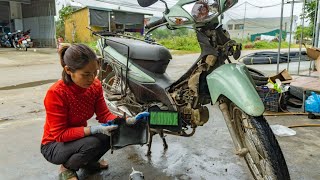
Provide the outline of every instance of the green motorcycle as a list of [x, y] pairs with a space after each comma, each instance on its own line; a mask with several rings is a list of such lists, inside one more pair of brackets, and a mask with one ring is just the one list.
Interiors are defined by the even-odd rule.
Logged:
[[[236, 4], [238, 0], [179, 0], [170, 10], [164, 0], [159, 0], [166, 5], [166, 9], [162, 18], [145, 26], [150, 32], [158, 27], [165, 26], [172, 30], [180, 28], [191, 28], [195, 30], [201, 49], [201, 53], [199, 57], [186, 73], [176, 81], [172, 81], [166, 73], [166, 69], [172, 57], [168, 49], [152, 41], [128, 38], [124, 35], [102, 36], [99, 42], [105, 65], [104, 70], [109, 72], [107, 76], [103, 78], [103, 84], [105, 88], [108, 107], [115, 114], [124, 112], [132, 116], [139, 112], [146, 110], [150, 112], [148, 154], [150, 154], [153, 135], [158, 134], [162, 137], [165, 149], [168, 147], [163, 134], [169, 134], [188, 137], [194, 134], [198, 126], [202, 126], [209, 120], [209, 111], [206, 105], [218, 103], [223, 115], [236, 149], [236, 154], [244, 158], [255, 179], [277, 179], [282, 180], [290, 178], [285, 159], [274, 135], [264, 117], [264, 106], [255, 89], [255, 85], [246, 65], [231, 63], [229, 56], [239, 59], [242, 45], [230, 39], [228, 32], [219, 24], [218, 16]], [[138, 0], [139, 5], [143, 7], [152, 6], [157, 0]]]

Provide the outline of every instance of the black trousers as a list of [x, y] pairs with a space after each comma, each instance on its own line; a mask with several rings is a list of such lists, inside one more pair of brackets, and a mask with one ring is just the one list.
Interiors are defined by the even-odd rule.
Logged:
[[85, 166], [91, 163], [96, 163], [110, 148], [110, 137], [106, 135], [102, 134], [93, 134], [95, 135], [88, 136], [74, 141], [68, 142], [51, 142], [41, 146], [41, 152], [47, 161], [57, 165], [62, 165], [68, 169], [76, 171]]

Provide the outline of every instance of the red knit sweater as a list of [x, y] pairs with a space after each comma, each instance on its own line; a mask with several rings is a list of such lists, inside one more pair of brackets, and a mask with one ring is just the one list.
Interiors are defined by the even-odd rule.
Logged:
[[52, 85], [48, 91], [44, 100], [44, 103], [46, 111], [46, 121], [44, 127], [44, 132], [41, 144], [44, 144], [55, 141], [58, 142], [66, 142], [76, 140], [84, 137], [84, 129], [87, 125], [87, 120], [91, 118], [96, 113], [96, 119], [101, 123], [105, 123], [110, 120], [112, 120], [117, 117], [111, 113], [108, 109], [105, 102], [103, 95], [102, 87], [100, 81], [97, 79], [95, 79], [93, 84], [88, 88], [82, 88], [73, 83], [68, 86], [61, 80]]

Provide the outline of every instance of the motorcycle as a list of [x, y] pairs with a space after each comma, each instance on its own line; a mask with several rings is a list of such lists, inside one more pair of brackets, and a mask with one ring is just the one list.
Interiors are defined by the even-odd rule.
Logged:
[[9, 34], [6, 34], [1, 37], [0, 38], [0, 47], [8, 47], [6, 48], [11, 47], [11, 42], [10, 41], [11, 37], [11, 33], [7, 33]]
[[[232, 63], [229, 56], [239, 59], [242, 48], [240, 44], [231, 39], [228, 33], [219, 22], [218, 16], [235, 5], [239, 0], [179, 0], [174, 6], [169, 9], [165, 0], [160, 0], [166, 6], [162, 19], [146, 25], [147, 34], [162, 26], [172, 30], [182, 28], [192, 28], [196, 31], [197, 39], [200, 45], [201, 53], [199, 57], [186, 73], [176, 81], [172, 81], [166, 73], [166, 69], [172, 57], [168, 49], [154, 42], [137, 39], [118, 34], [109, 36], [100, 36], [98, 43], [103, 62], [101, 70], [105, 73], [101, 77], [105, 92], [107, 105], [112, 112], [119, 115], [123, 113], [133, 116], [139, 112], [144, 111], [150, 111], [149, 127], [148, 154], [151, 154], [152, 136], [159, 133], [163, 141], [164, 148], [168, 147], [163, 134], [168, 134], [187, 137], [193, 136], [197, 128], [204, 125], [209, 119], [209, 108], [205, 105], [218, 103], [231, 136], [238, 156], [243, 157], [255, 179], [290, 179], [287, 165], [280, 147], [272, 131], [263, 114], [265, 110], [263, 104], [256, 91], [254, 82], [247, 67], [243, 64]], [[159, 0], [138, 0], [139, 6], [148, 7]]]
[[20, 49], [27, 51], [27, 49], [31, 47], [31, 42], [32, 44], [31, 40], [30, 35], [29, 36], [31, 30], [30, 29], [24, 32], [21, 32], [19, 29], [17, 32], [13, 33], [14, 35], [13, 39], [12, 40], [13, 47], [17, 49], [17, 50]]

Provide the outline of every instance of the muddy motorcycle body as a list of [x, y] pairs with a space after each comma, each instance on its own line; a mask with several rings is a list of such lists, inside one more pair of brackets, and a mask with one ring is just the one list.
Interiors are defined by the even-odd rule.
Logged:
[[[104, 63], [102, 67], [106, 75], [101, 77], [106, 94], [106, 98], [109, 109], [114, 113], [120, 115], [124, 112], [129, 115], [134, 115], [139, 112], [146, 111], [160, 113], [164, 119], [157, 120], [159, 124], [150, 124], [149, 153], [152, 141], [152, 135], [158, 132], [164, 141], [164, 147], [168, 147], [162, 134], [166, 133], [181, 136], [192, 136], [195, 132], [197, 127], [204, 125], [209, 119], [209, 113], [208, 104], [218, 103], [222, 112], [236, 149], [236, 154], [244, 158], [255, 179], [290, 179], [286, 163], [277, 141], [268, 124], [263, 116], [264, 106], [256, 92], [254, 82], [245, 65], [231, 63], [228, 56], [233, 56], [236, 60], [240, 55], [241, 45], [230, 39], [228, 34], [219, 23], [217, 16], [234, 5], [238, 1], [212, 1], [213, 5], [208, 1], [180, 0], [176, 5], [165, 11], [163, 18], [146, 26], [152, 30], [164, 24], [171, 29], [192, 25], [196, 32], [201, 51], [200, 56], [185, 74], [173, 82], [165, 72], [172, 57], [167, 48], [153, 42], [120, 37], [101, 37], [99, 44]], [[185, 6], [199, 8], [203, 6], [210, 7], [212, 12], [207, 19], [196, 15], [192, 9], [189, 14]], [[140, 6], [147, 7], [158, 0], [138, 0]], [[170, 121], [170, 117], [176, 117], [177, 122]], [[212, 9], [216, 8], [216, 12]], [[229, 63], [225, 63], [227, 59]]]

